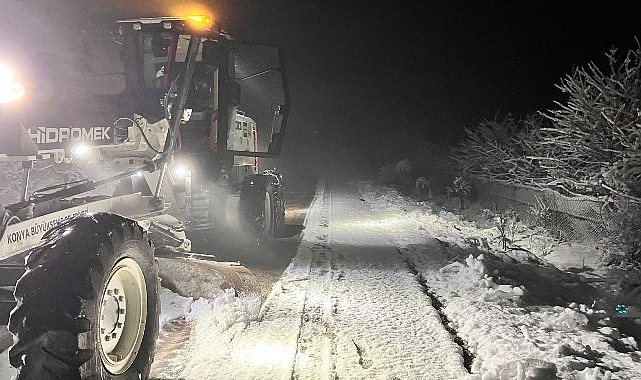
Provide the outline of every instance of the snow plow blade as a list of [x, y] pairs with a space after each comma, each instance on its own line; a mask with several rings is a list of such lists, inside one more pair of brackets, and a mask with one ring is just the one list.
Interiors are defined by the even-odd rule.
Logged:
[[214, 299], [220, 290], [234, 288], [237, 297], [242, 298], [256, 296], [260, 299], [261, 289], [257, 277], [247, 268], [236, 262], [218, 262], [204, 259], [180, 257], [164, 258], [157, 258], [159, 265], [159, 276], [161, 280], [161, 285], [183, 296], [198, 298]]

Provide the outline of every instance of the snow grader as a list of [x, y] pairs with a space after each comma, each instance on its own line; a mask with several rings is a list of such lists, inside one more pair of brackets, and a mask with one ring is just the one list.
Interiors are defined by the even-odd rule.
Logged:
[[[163, 260], [179, 260], [185, 265], [206, 260], [212, 278], [218, 278], [222, 287], [233, 287], [238, 293], [259, 291], [255, 276], [241, 264], [210, 261], [207, 252], [192, 253], [191, 233], [221, 234], [227, 229], [241, 228], [259, 244], [266, 244], [283, 230], [285, 205], [281, 175], [273, 169], [261, 171], [259, 160], [278, 157], [283, 142], [289, 102], [279, 47], [236, 41], [205, 16], [126, 19], [115, 23], [112, 34], [119, 47], [124, 91], [103, 98], [99, 116], [94, 121], [74, 116], [83, 112], [66, 103], [64, 124], [53, 118], [37, 120], [53, 108], [48, 104], [35, 111], [13, 112], [14, 103], [27, 102], [30, 87], [19, 84], [6, 67], [0, 68], [0, 94], [3, 137], [0, 147], [0, 161], [21, 162], [23, 182], [16, 203], [0, 205], [0, 271], [3, 316], [14, 341], [9, 353], [10, 363], [19, 370], [18, 379], [147, 379], [154, 356], [160, 310], [159, 287], [179, 281], [188, 273], [168, 273], [163, 277]], [[31, 175], [35, 163], [48, 160], [55, 164], [85, 159], [106, 176], [37, 187]], [[110, 184], [111, 194], [95, 194]], [[107, 104], [112, 114], [105, 117]]]

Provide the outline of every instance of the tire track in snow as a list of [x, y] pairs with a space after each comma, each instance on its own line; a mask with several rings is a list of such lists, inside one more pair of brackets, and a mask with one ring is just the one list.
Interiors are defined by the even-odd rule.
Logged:
[[[409, 248], [403, 249], [399, 248], [404, 245], [402, 241], [397, 241], [399, 236], [394, 236], [392, 232], [388, 230], [388, 234], [391, 242], [398, 247], [398, 254], [402, 257], [411, 273], [415, 275], [424, 292], [430, 299], [432, 304], [437, 311], [441, 319], [443, 326], [450, 334], [452, 338], [460, 347], [463, 358], [463, 363], [467, 371], [470, 372], [475, 355], [470, 349], [468, 343], [460, 336], [448, 317], [444, 310], [445, 306], [435, 293], [429, 287], [419, 265], [413, 261], [412, 256], [407, 254], [407, 249], [412, 249], [413, 243]], [[418, 226], [419, 231], [423, 230], [423, 226], [414, 213], [408, 213], [404, 215], [404, 222], [408, 224], [407, 231], [418, 230], [413, 226]], [[434, 255], [430, 258], [425, 258], [425, 263], [430, 262], [434, 265], [438, 263], [443, 266], [441, 255]], [[364, 198], [368, 198], [361, 187], [359, 192]], [[398, 206], [390, 204], [394, 208]], [[422, 239], [415, 239], [416, 242]]]
[[[417, 276], [419, 282], [423, 288], [425, 293], [430, 299], [433, 305], [437, 311], [441, 319], [443, 326], [451, 335], [453, 339], [461, 348], [463, 357], [463, 363], [468, 372], [471, 372], [471, 369], [474, 358], [474, 354], [469, 349], [468, 345], [458, 334], [458, 333], [451, 323], [444, 310], [444, 306], [435, 293], [431, 291], [427, 284], [427, 282], [414, 263], [409, 258], [405, 258], [408, 267], [413, 274]], [[402, 256], [403, 256], [401, 249], [397, 252]]]
[[320, 212], [310, 218], [306, 224], [307, 231], [306, 240], [302, 245], [311, 245], [310, 249], [312, 256], [302, 316], [301, 328], [298, 340], [296, 357], [292, 379], [325, 378], [331, 379], [335, 377], [335, 366], [334, 362], [335, 348], [332, 315], [334, 309], [331, 299], [326, 296], [332, 279], [332, 265], [331, 260], [332, 252], [330, 244], [331, 194], [327, 190], [323, 182], [317, 194], [320, 205]]
[[308, 221], [302, 246], [311, 245], [312, 257], [297, 356], [292, 378], [351, 378], [417, 378], [446, 379], [459, 378], [467, 373], [463, 367], [460, 350], [442, 324], [439, 316], [414, 275], [409, 270], [366, 202], [361, 199], [354, 185], [333, 185], [326, 188], [319, 217]]

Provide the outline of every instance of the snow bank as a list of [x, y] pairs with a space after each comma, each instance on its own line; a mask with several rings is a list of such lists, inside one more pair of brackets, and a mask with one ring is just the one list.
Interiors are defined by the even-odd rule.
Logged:
[[[598, 302], [573, 302], [573, 296], [583, 301], [591, 299], [597, 301], [600, 295], [567, 273], [558, 271], [524, 251], [502, 252], [497, 233], [491, 226], [482, 228], [476, 223], [465, 220], [449, 212], [434, 212], [430, 205], [409, 200], [391, 189], [375, 187], [368, 183], [361, 183], [361, 195], [386, 222], [382, 224], [407, 260], [423, 279], [427, 288], [443, 303], [443, 311], [458, 336], [464, 340], [474, 357], [468, 379], [482, 380], [563, 378], [568, 379], [626, 379], [641, 378], [641, 354], [635, 340], [620, 333], [618, 329], [609, 325], [606, 312], [598, 307]], [[579, 244], [562, 247], [570, 262], [578, 257], [585, 261], [587, 249]], [[561, 259], [557, 250], [554, 259]], [[558, 283], [566, 287], [558, 290]], [[397, 223], [388, 223], [393, 218]]]

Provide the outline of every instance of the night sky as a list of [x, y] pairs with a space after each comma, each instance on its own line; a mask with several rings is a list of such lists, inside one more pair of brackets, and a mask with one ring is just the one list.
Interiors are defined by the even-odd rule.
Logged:
[[605, 53], [614, 45], [622, 52], [636, 47], [635, 36], [641, 37], [640, 6], [634, 2], [542, 1], [395, 1], [381, 6], [379, 2], [278, 0], [274, 1], [222, 1], [222, 21], [229, 20], [228, 28], [237, 36], [274, 42], [283, 45], [287, 54], [292, 94], [292, 128], [305, 127], [348, 140], [352, 134], [378, 136], [368, 143], [381, 144], [390, 134], [415, 136], [420, 139], [451, 142], [462, 136], [463, 128], [476, 126], [483, 118], [493, 118], [497, 112], [523, 114], [554, 107], [553, 101], [563, 99], [554, 85], [577, 66], [584, 66], [590, 61], [606, 65]]

